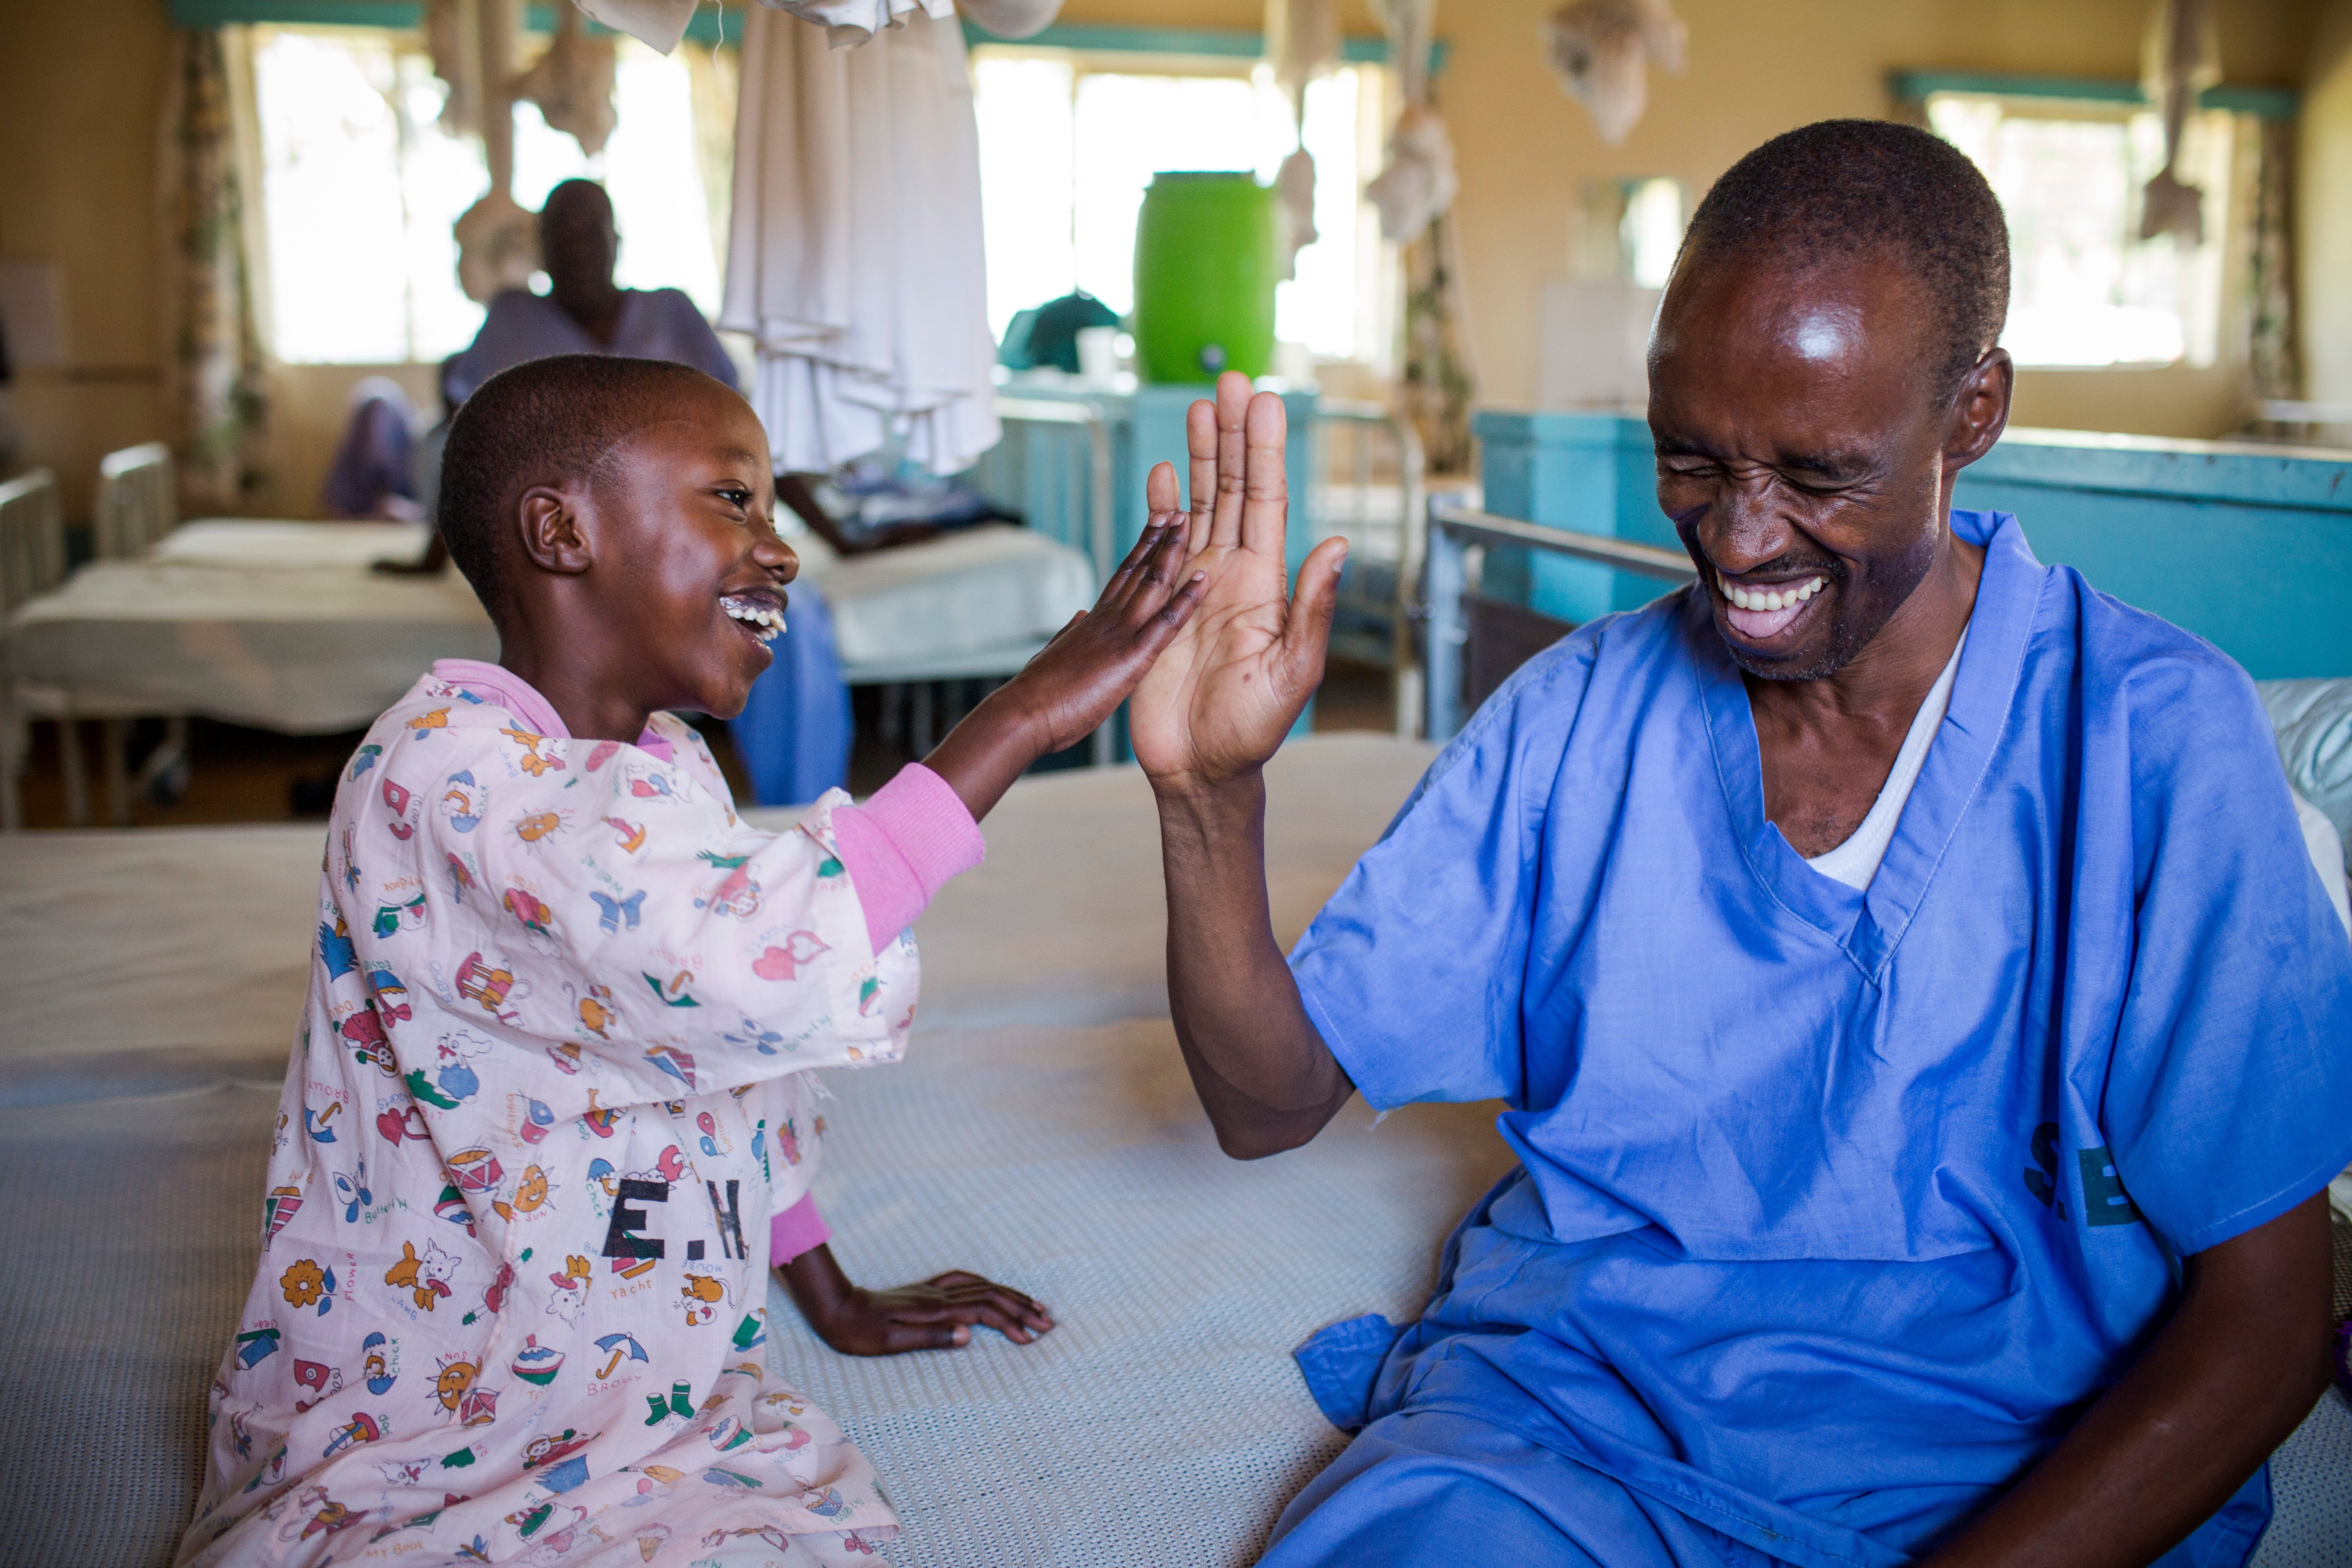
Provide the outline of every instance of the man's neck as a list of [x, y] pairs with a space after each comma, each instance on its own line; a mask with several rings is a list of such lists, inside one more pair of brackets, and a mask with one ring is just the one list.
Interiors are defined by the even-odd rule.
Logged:
[[625, 299], [624, 291], [608, 282], [601, 291], [555, 297], [555, 301], [590, 337], [600, 344], [609, 346], [616, 334], [618, 320]]
[[1830, 675], [1814, 680], [1747, 679], [1751, 706], [1760, 725], [1768, 721], [1810, 731], [1858, 726], [1901, 736], [1956, 648], [1972, 613], [1984, 557], [1982, 548], [1954, 538], [1930, 573], [1858, 655]]

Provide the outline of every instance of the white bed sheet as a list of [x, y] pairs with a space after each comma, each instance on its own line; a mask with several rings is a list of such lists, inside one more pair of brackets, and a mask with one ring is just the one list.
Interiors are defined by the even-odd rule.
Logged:
[[[832, 1073], [834, 1138], [818, 1193], [852, 1273], [882, 1283], [970, 1266], [1051, 1302], [1063, 1326], [1026, 1349], [985, 1333], [969, 1350], [864, 1362], [824, 1351], [775, 1298], [771, 1354], [869, 1449], [907, 1527], [888, 1555], [904, 1568], [1244, 1563], [1283, 1503], [1342, 1442], [1318, 1415], [1286, 1354], [1315, 1326], [1364, 1310], [1410, 1315], [1430, 1283], [1442, 1235], [1509, 1160], [1486, 1107], [1409, 1106], [1374, 1129], [1360, 1103], [1307, 1149], [1244, 1166], [1215, 1151], [1164, 1019], [1162, 897], [1149, 790], [1132, 768], [1026, 780], [989, 820], [990, 861], [949, 888], [920, 925], [927, 1004], [907, 1061], [879, 1071]], [[0, 1298], [0, 1400], [41, 1416], [0, 1424], [0, 1565], [51, 1560], [61, 1541], [83, 1562], [164, 1563], [195, 1492], [205, 1388], [254, 1268], [261, 1168], [308, 961], [321, 830], [289, 826], [18, 836], [0, 847], [0, 1186], [24, 1200]], [[1268, 770], [1271, 900], [1278, 935], [1290, 941], [1385, 823], [1431, 755], [1423, 746], [1355, 735], [1295, 742]], [[2352, 1412], [2331, 1392], [2273, 1464], [2280, 1514], [2255, 1568], [2315, 1568], [2352, 1559]]]
[[378, 560], [418, 561], [431, 540], [431, 528], [424, 523], [370, 521], [310, 521], [215, 518], [190, 520], [162, 538], [148, 552], [148, 560], [261, 569], [294, 569], [320, 566], [366, 568]]
[[496, 658], [499, 641], [488, 619], [461, 576], [389, 577], [356, 564], [252, 565], [152, 559], [96, 562], [83, 567], [57, 590], [22, 605], [10, 621], [10, 665], [17, 681], [63, 694], [80, 713], [202, 716], [293, 733], [323, 733], [364, 727], [440, 658]]
[[986, 525], [954, 531], [929, 541], [863, 556], [842, 558], [811, 532], [793, 534], [789, 542], [803, 559], [802, 576], [824, 595], [833, 614], [838, 657], [848, 675], [860, 665], [903, 665], [1042, 642], [1095, 600], [1094, 565], [1082, 552], [1025, 528]]

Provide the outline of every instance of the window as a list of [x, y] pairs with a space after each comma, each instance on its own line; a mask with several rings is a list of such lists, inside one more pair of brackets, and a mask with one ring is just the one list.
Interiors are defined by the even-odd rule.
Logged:
[[[255, 29], [254, 87], [259, 128], [272, 353], [287, 363], [436, 362], [467, 346], [485, 313], [458, 289], [452, 225], [489, 186], [479, 139], [450, 135], [437, 121], [446, 95], [415, 35], [381, 28]], [[562, 178], [601, 177], [613, 196], [621, 239], [616, 278], [624, 287], [680, 287], [708, 312], [717, 309], [719, 283], [703, 181], [677, 175], [697, 166], [692, 92], [685, 62], [618, 39], [615, 130], [601, 155], [589, 159], [570, 136], [548, 129], [532, 104], [516, 106], [515, 200], [533, 209]]]
[[2223, 111], [2193, 114], [2185, 129], [2179, 165], [2181, 178], [2204, 191], [2204, 244], [2187, 247], [2169, 237], [2138, 240], [2141, 187], [2164, 163], [2162, 125], [2154, 111], [1937, 91], [1926, 100], [1930, 125], [1981, 167], [2008, 213], [2012, 263], [2012, 303], [2002, 342], [2021, 365], [2091, 367], [2214, 363], [2218, 346], [2224, 237], [2230, 226], [2232, 118]]
[[[1200, 74], [1150, 71], [1154, 57], [1118, 57], [1116, 68], [1066, 52], [982, 46], [973, 51], [992, 327], [1000, 337], [1014, 313], [1080, 287], [1122, 314], [1132, 309], [1134, 223], [1152, 174], [1175, 169], [1247, 170], [1268, 183], [1297, 142], [1288, 109], [1263, 63]], [[1381, 300], [1383, 260], [1374, 216], [1360, 200], [1361, 186], [1375, 170], [1381, 125], [1380, 72], [1348, 66], [1308, 85], [1303, 140], [1316, 164], [1316, 243], [1299, 251], [1295, 279], [1276, 286], [1276, 336], [1327, 359], [1379, 358], [1385, 341]]]

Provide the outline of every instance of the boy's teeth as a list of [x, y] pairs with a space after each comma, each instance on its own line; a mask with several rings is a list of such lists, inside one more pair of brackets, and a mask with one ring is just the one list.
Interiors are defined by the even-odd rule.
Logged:
[[782, 612], [751, 601], [730, 597], [720, 600], [722, 610], [731, 617], [758, 629], [762, 641], [770, 641], [786, 629], [785, 619]]

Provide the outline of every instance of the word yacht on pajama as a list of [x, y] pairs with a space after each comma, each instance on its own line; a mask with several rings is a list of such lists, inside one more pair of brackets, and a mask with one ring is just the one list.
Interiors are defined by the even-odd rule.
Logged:
[[806, 1196], [819, 1130], [809, 1068], [894, 1061], [904, 1047], [919, 983], [911, 937], [874, 942], [835, 834], [846, 796], [831, 792], [796, 829], [774, 836], [740, 822], [709, 752], [683, 721], [657, 714], [638, 743], [571, 742], [518, 715], [494, 685], [426, 677], [373, 725], [341, 779], [331, 825], [309, 991], [262, 1204], [263, 1265], [210, 1396], [208, 1476], [182, 1562], [510, 1561], [646, 1563], [675, 1542], [680, 1562], [864, 1563], [896, 1526], [866, 1461], [831, 1420], [763, 1367], [770, 1220]]

